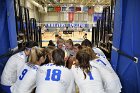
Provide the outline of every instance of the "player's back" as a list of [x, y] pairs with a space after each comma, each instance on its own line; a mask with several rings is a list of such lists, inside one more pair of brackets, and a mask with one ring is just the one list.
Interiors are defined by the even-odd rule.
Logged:
[[22, 68], [18, 76], [16, 83], [12, 86], [11, 87], [11, 92], [14, 93], [31, 93], [31, 91], [35, 88], [36, 74], [39, 66], [38, 65], [34, 65], [29, 63], [26, 63]]
[[46, 93], [44, 92], [49, 93], [72, 93], [72, 89], [74, 84], [74, 78], [71, 71], [63, 66], [57, 66], [52, 64], [54, 63], [51, 63], [44, 65], [41, 67], [39, 69], [37, 73], [37, 79], [36, 83], [37, 87], [36, 89], [36, 93]]
[[[96, 67], [99, 71], [101, 75], [104, 85], [105, 92], [108, 93], [120, 93], [121, 91], [122, 86], [121, 85], [120, 81], [117, 75], [114, 70], [106, 65], [101, 64], [103, 63], [98, 62], [98, 59], [97, 59], [90, 61], [90, 63], [91, 65]], [[101, 60], [99, 61], [103, 62], [105, 61]]]
[[105, 53], [104, 55], [103, 51], [96, 47], [94, 47], [92, 48], [95, 53], [97, 53], [97, 56], [104, 56], [106, 59]]
[[11, 56], [8, 60], [3, 71], [1, 78], [1, 84], [8, 86], [10, 86], [14, 83], [15, 83], [17, 78], [17, 74], [18, 74], [21, 68], [25, 63], [26, 59], [25, 53], [23, 51], [18, 53], [17, 53]]
[[86, 72], [86, 78], [84, 77], [83, 70], [82, 71], [79, 67], [77, 68], [72, 68], [72, 71], [74, 75], [75, 81], [79, 88], [80, 93], [106, 93], [104, 91], [102, 82], [100, 74], [96, 68], [92, 67], [89, 73], [87, 74]]

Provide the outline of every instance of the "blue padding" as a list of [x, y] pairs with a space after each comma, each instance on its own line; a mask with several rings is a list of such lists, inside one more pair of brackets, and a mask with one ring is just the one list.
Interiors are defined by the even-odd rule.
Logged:
[[[6, 53], [8, 53], [9, 49], [14, 48], [17, 46], [17, 37], [16, 32], [15, 17], [14, 7], [14, 3], [13, 1], [15, 0], [0, 0], [0, 55], [2, 55]], [[2, 72], [7, 60], [8, 60], [8, 57], [4, 57], [6, 58], [0, 58], [0, 78], [1, 76]], [[1, 89], [0, 92], [2, 92]]]
[[7, 11], [5, 6], [6, 2], [5, 0], [0, 0], [1, 3], [0, 8], [0, 55], [1, 55], [9, 51], [10, 44], [9, 43], [9, 34], [8, 29], [7, 16]]
[[[114, 26], [113, 41], [113, 46], [114, 46], [127, 54], [133, 57], [137, 57], [140, 60], [140, 25], [139, 27], [140, 21], [140, 11], [139, 13], [140, 7], [140, 0], [133, 0], [133, 2], [130, 0], [116, 0], [115, 18], [115, 24], [114, 22], [115, 28]], [[132, 60], [128, 58], [117, 53], [116, 51], [112, 50], [111, 61], [111, 63], [113, 67], [118, 74], [120, 78], [122, 85], [122, 93], [140, 93], [140, 61], [138, 61], [138, 63], [136, 63]]]
[[[5, 7], [7, 8], [7, 16], [4, 17], [7, 17], [7, 22], [8, 22], [9, 42], [10, 42], [10, 48], [15, 48], [17, 46], [17, 34], [16, 34], [16, 20], [15, 21], [14, 0], [6, 0], [6, 6]], [[6, 7], [7, 6], [7, 7]]]
[[[122, 27], [122, 0], [116, 0], [115, 15], [114, 21], [115, 21], [114, 25], [113, 40], [113, 46], [115, 46], [117, 48], [121, 47], [120, 46], [121, 33], [122, 29], [121, 31]], [[113, 67], [115, 71], [116, 69], [118, 58], [118, 53], [117, 53], [114, 51], [113, 50], [111, 54], [112, 54], [111, 58], [112, 56], [111, 60], [112, 58], [111, 63]]]

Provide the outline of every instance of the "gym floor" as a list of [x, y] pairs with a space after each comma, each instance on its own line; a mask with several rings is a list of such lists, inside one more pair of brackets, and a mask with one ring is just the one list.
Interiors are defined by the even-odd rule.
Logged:
[[[81, 32], [79, 34], [79, 31], [77, 31], [71, 34], [63, 34], [63, 31], [61, 31], [60, 30], [59, 35], [61, 35], [61, 36], [64, 40], [71, 39], [73, 40], [74, 44], [77, 43], [81, 44], [81, 42], [85, 39], [83, 37], [85, 33], [87, 33], [87, 39], [91, 40], [92, 34], [92, 32]], [[53, 40], [53, 41], [56, 45], [55, 39], [55, 35], [53, 31], [51, 32], [44, 32], [42, 35], [42, 46], [48, 46], [48, 44], [49, 40]]]

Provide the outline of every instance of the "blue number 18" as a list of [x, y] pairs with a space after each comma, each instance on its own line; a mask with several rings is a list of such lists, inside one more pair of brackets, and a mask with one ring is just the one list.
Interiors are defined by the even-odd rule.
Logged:
[[59, 81], [61, 76], [61, 70], [57, 69], [52, 70], [52, 74], [51, 71], [51, 69], [47, 69], [47, 72], [45, 80], [50, 80], [50, 76], [51, 78], [51, 80], [54, 81]]

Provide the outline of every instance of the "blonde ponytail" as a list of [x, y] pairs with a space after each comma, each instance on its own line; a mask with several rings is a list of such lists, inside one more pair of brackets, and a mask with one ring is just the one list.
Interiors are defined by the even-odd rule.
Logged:
[[33, 64], [37, 64], [37, 60], [38, 62], [39, 60], [43, 55], [44, 59], [46, 55], [46, 51], [45, 48], [40, 48], [34, 47], [31, 49], [31, 53], [29, 57], [29, 62]]

